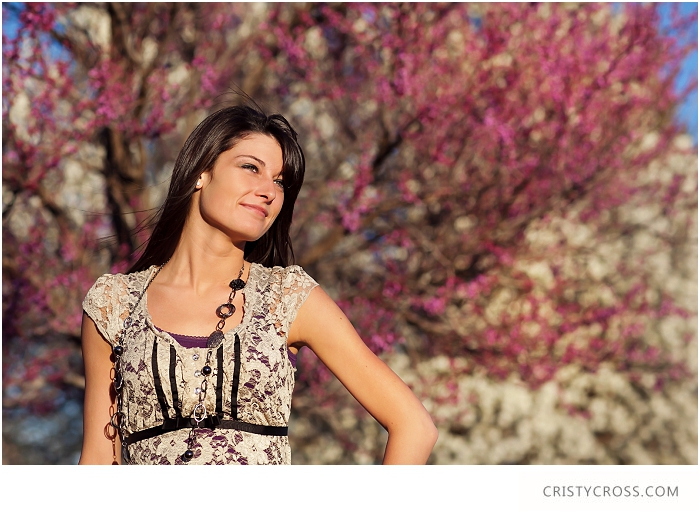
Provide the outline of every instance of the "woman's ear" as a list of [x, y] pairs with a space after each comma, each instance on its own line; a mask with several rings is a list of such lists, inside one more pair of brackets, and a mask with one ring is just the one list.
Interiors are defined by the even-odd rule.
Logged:
[[200, 189], [207, 184], [211, 179], [211, 173], [207, 171], [202, 173], [201, 173], [196, 183], [196, 189]]

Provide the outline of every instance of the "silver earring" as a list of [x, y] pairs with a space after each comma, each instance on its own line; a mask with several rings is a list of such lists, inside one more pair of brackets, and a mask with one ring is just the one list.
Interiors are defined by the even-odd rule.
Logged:
[[196, 184], [196, 187], [201, 187], [202, 185], [202, 184], [201, 180], [198, 180]]

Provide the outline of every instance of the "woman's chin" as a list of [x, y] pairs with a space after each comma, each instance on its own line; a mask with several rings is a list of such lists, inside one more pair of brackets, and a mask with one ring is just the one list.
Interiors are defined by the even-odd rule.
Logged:
[[257, 228], [257, 231], [240, 231], [235, 233], [231, 235], [232, 242], [237, 243], [241, 242], [244, 243], [250, 242], [254, 242], [258, 240], [267, 233], [267, 229], [262, 230]]

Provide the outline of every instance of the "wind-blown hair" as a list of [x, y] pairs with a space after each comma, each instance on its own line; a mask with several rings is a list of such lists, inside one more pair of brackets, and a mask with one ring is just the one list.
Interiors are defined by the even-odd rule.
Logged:
[[278, 114], [267, 116], [261, 110], [246, 106], [235, 106], [222, 109], [210, 115], [198, 125], [188, 138], [176, 160], [166, 200], [155, 215], [157, 221], [143, 253], [133, 266], [129, 269], [129, 273], [143, 270], [153, 265], [161, 265], [171, 258], [179, 242], [190, 208], [198, 179], [203, 172], [212, 170], [219, 156], [245, 138], [254, 134], [269, 135], [281, 145], [283, 160], [284, 201], [280, 212], [270, 229], [259, 240], [246, 243], [244, 254], [247, 260], [259, 263], [267, 267], [291, 265], [294, 257], [289, 231], [292, 221], [294, 205], [303, 182], [305, 163], [303, 152], [297, 140], [297, 134], [285, 118]]

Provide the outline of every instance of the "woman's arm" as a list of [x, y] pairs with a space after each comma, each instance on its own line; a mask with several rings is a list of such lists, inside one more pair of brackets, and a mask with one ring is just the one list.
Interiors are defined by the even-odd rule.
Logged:
[[342, 311], [321, 288], [313, 289], [299, 311], [290, 329], [289, 343], [305, 343], [333, 373], [349, 391], [388, 432], [389, 436], [383, 464], [425, 464], [437, 439], [437, 430], [425, 408], [401, 379], [368, 349]]
[[113, 366], [111, 359], [111, 347], [99, 333], [94, 323], [87, 314], [83, 312], [82, 329], [82, 346], [86, 385], [85, 390], [83, 424], [83, 444], [79, 464], [112, 464], [116, 462], [121, 463], [121, 445], [118, 435], [110, 424], [110, 417], [116, 410], [116, 400], [111, 378]]

